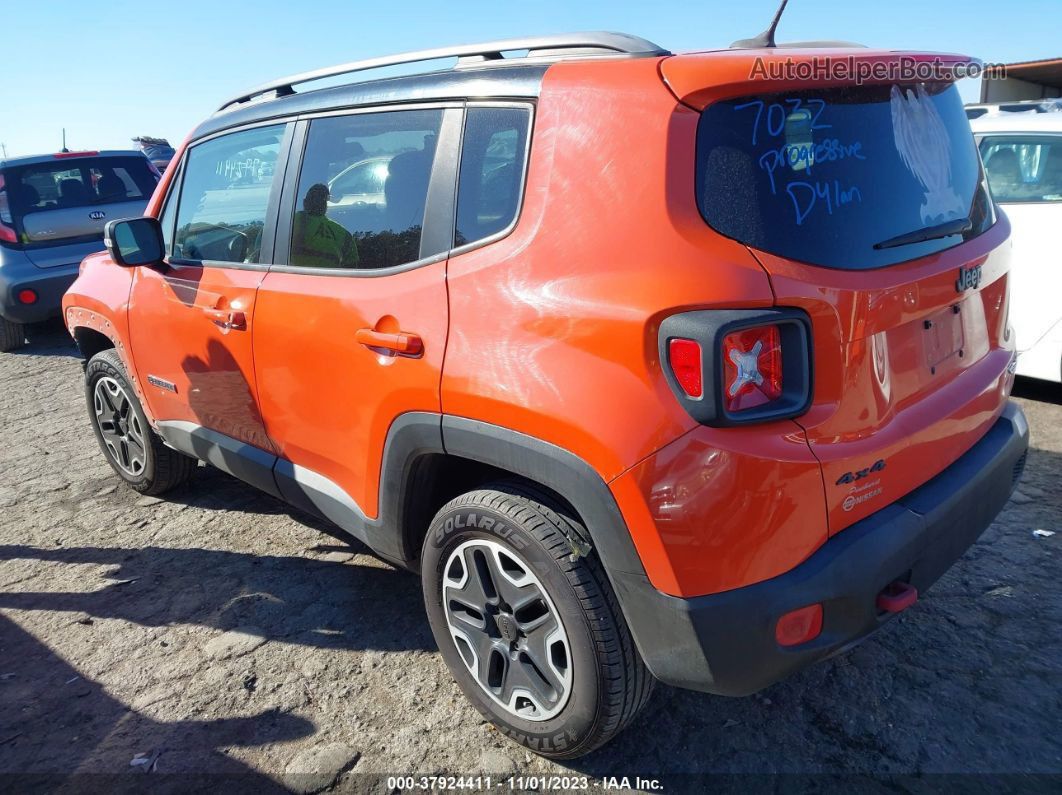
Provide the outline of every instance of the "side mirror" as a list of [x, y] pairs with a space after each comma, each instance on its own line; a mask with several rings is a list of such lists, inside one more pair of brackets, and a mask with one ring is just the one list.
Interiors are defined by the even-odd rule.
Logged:
[[164, 254], [164, 243], [161, 226], [156, 218], [150, 217], [109, 221], [106, 225], [104, 233], [104, 241], [107, 251], [116, 264], [127, 267], [158, 264], [162, 262]]

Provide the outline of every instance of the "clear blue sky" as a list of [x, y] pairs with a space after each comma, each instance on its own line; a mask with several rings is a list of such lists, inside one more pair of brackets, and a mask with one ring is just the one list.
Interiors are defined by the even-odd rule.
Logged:
[[[367, 3], [354, 0], [182, 0], [166, 2], [7, 0], [0, 16], [3, 67], [0, 82], [0, 138], [11, 156], [58, 150], [64, 125], [70, 148], [125, 148], [134, 134], [165, 136], [175, 144], [227, 97], [272, 78], [317, 67], [404, 50], [532, 34], [601, 29], [636, 33], [674, 51], [717, 48], [761, 31], [772, 16], [777, 0], [670, 0], [563, 2], [556, 0], [469, 2], [462, 0], [397, 0]], [[960, 52], [991, 61], [1009, 62], [1062, 55], [1062, 4], [1061, 0], [865, 1], [792, 0], [779, 31], [779, 40], [846, 39], [880, 47]], [[977, 85], [962, 87], [967, 102], [977, 99]]]

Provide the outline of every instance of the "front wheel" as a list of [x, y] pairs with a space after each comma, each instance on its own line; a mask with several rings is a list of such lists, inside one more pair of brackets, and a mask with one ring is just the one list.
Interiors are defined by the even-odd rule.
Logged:
[[90, 419], [101, 449], [114, 471], [137, 492], [149, 495], [157, 495], [173, 489], [187, 480], [197, 466], [197, 461], [164, 445], [161, 439], [152, 429], [129, 381], [117, 352], [111, 348], [94, 355], [86, 367], [86, 394]]
[[628, 725], [650, 696], [653, 681], [637, 651], [602, 568], [593, 555], [580, 552], [585, 532], [579, 523], [546, 497], [521, 484], [501, 482], [465, 494], [444, 505], [430, 525], [423, 549], [422, 576], [428, 618], [444, 659], [468, 699], [502, 732], [526, 747], [550, 758], [575, 758], [600, 747]]

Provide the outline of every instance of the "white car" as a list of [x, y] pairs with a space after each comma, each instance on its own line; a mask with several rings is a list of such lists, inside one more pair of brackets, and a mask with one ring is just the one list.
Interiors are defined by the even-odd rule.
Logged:
[[1062, 381], [1062, 247], [1059, 243], [1059, 233], [1062, 228], [1062, 113], [1010, 114], [984, 117], [971, 121], [994, 199], [1004, 209], [1012, 225], [1013, 250], [1010, 319], [1016, 331], [1019, 354], [1017, 374], [1058, 382]]

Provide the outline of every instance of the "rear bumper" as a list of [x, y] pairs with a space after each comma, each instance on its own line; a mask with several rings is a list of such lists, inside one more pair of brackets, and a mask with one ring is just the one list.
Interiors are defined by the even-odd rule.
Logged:
[[[62, 296], [78, 276], [79, 264], [74, 264], [45, 269], [34, 266], [11, 268], [0, 268], [0, 315], [10, 321], [23, 324], [43, 321], [61, 315]], [[28, 288], [36, 292], [37, 300], [31, 304], [23, 304], [18, 299], [18, 292]]]
[[[899, 501], [849, 527], [790, 572], [754, 585], [692, 599], [675, 598], [657, 591], [644, 576], [611, 571], [624, 612], [646, 664], [658, 679], [675, 686], [733, 696], [749, 695], [810, 664], [850, 647], [883, 625], [893, 614], [881, 612], [876, 605], [876, 596], [887, 584], [902, 578], [923, 593], [977, 540], [1007, 502], [1023, 467], [1028, 444], [1028, 425], [1019, 406], [1010, 402], [999, 419], [974, 447], [939, 475]], [[817, 603], [823, 604], [823, 627], [820, 636], [800, 646], [783, 648], [774, 641], [777, 618], [791, 610]]]

